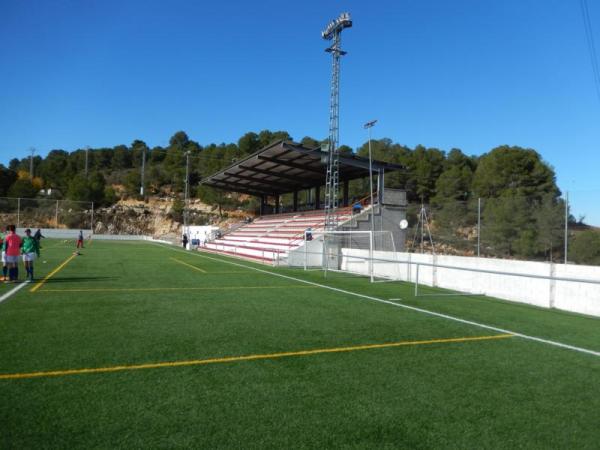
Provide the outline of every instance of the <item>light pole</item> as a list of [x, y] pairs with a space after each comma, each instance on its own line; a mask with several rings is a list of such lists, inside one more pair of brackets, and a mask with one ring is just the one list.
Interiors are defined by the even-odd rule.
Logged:
[[29, 165], [29, 175], [31, 180], [33, 180], [33, 159], [36, 149], [33, 147], [32, 146], [29, 150], [30, 154], [29, 160], [30, 164]]
[[85, 175], [86, 179], [88, 175], [88, 155], [90, 147], [88, 146], [86, 146], [85, 149]]
[[187, 207], [188, 209], [189, 189], [189, 162], [190, 152], [189, 150], [185, 152], [186, 160], [186, 169], [185, 180], [184, 203], [183, 215], [184, 227], [184, 232], [187, 236], [189, 240], [189, 238], [187, 214], [188, 212]]
[[374, 213], [373, 183], [372, 166], [371, 134], [371, 128], [376, 124], [377, 120], [373, 120], [364, 124], [364, 128], [368, 130], [368, 138], [369, 160], [369, 172], [370, 192], [371, 214], [371, 236], [370, 240], [371, 254], [370, 268], [371, 282], [373, 282], [373, 257], [374, 233], [375, 227], [374, 222], [375, 218]]
[[143, 200], [144, 198], [145, 172], [146, 148], [144, 145], [142, 148], [142, 160], [141, 173], [141, 177], [140, 194]]
[[373, 120], [364, 124], [364, 128], [368, 130], [368, 139], [369, 161], [369, 171], [370, 177], [369, 175], [370, 183], [370, 200], [372, 209], [374, 204], [373, 193], [373, 188], [372, 165], [372, 160], [371, 137], [371, 128], [376, 124], [377, 120]]

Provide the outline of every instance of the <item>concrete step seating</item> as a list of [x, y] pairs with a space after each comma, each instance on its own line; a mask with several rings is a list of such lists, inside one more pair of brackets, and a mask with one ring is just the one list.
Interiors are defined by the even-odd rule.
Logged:
[[[249, 224], [241, 226], [234, 231], [225, 235], [221, 238], [207, 243], [202, 250], [232, 255], [268, 263], [279, 257], [287, 256], [288, 252], [303, 245], [304, 241], [304, 232], [309, 227], [315, 232], [323, 231], [325, 223], [325, 212], [322, 210], [310, 211], [272, 215], [262, 217]], [[339, 208], [338, 213], [338, 223], [344, 223], [352, 217], [351, 208]]]

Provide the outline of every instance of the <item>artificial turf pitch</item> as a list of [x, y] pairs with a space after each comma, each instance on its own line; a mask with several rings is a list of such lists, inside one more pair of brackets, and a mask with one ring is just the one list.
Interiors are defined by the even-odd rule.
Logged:
[[[96, 241], [65, 264], [73, 251], [73, 242], [46, 241], [36, 268], [37, 279], [0, 304], [0, 448], [130, 448], [153, 447], [223, 448], [330, 448], [598, 448], [600, 441], [600, 357], [529, 340], [356, 296], [360, 294], [378, 299], [403, 298], [398, 303], [600, 352], [600, 320], [481, 297], [412, 297], [413, 286], [405, 283], [369, 283], [366, 278], [272, 267], [150, 243]], [[15, 286], [2, 285], [0, 296]]]

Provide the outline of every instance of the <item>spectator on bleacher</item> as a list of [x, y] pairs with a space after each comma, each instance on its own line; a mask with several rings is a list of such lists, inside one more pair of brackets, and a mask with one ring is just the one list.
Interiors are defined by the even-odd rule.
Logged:
[[362, 210], [362, 205], [360, 201], [356, 200], [353, 205], [352, 208], [352, 213], [355, 214], [359, 214]]
[[310, 227], [308, 227], [305, 232], [305, 237], [306, 241], [312, 241], [313, 238], [312, 233], [312, 228]]

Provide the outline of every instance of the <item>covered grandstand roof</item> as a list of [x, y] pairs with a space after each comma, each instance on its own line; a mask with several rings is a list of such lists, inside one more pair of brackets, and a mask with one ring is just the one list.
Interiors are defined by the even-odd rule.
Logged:
[[[326, 166], [323, 159], [324, 153], [319, 149], [310, 149], [300, 144], [288, 141], [278, 141], [256, 152], [218, 172], [202, 180], [201, 184], [220, 189], [260, 196], [265, 195], [278, 195], [324, 185], [326, 180]], [[340, 182], [367, 177], [369, 173], [369, 159], [354, 155], [339, 155], [339, 178]], [[404, 170], [404, 166], [372, 160], [373, 172]]]

